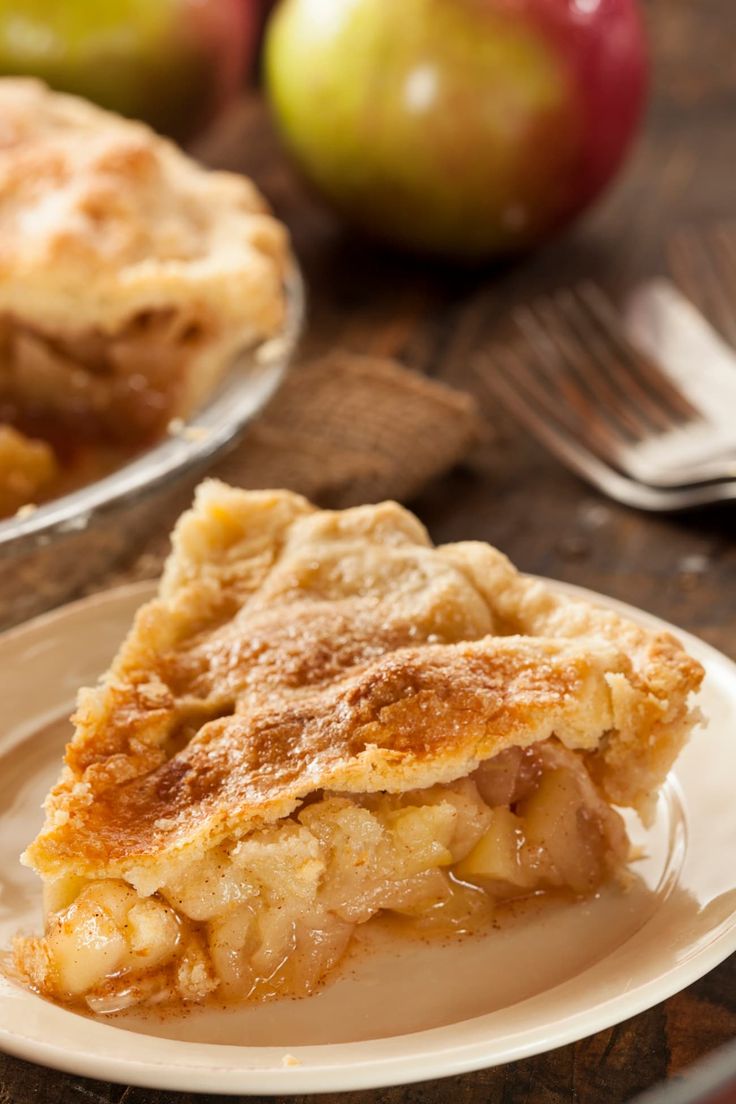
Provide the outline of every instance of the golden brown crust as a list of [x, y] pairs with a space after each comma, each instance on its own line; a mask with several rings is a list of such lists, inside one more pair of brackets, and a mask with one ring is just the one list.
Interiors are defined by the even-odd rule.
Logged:
[[689, 707], [689, 695], [699, 689], [704, 670], [670, 633], [652, 632], [609, 609], [602, 609], [585, 602], [572, 600], [535, 579], [521, 575], [498, 550], [479, 543], [467, 542], [440, 548], [443, 555], [466, 573], [494, 608], [499, 631], [574, 640], [602, 638], [610, 641], [631, 660], [631, 673], [626, 677], [611, 672], [607, 678], [616, 723], [587, 762], [589, 769], [611, 802], [636, 808], [646, 818], [657, 790], [700, 715]]
[[73, 363], [100, 359], [99, 346], [108, 338], [118, 342], [106, 364], [108, 373], [124, 360], [142, 325], [151, 319], [191, 365], [178, 387], [176, 411], [189, 411], [204, 396], [233, 350], [276, 333], [282, 324], [284, 309], [283, 279], [289, 255], [285, 228], [268, 214], [265, 202], [248, 179], [228, 173], [207, 171], [144, 125], [116, 116], [75, 97], [52, 92], [36, 80], [0, 79], [0, 321], [32, 346], [17, 353], [22, 361], [54, 358], [54, 379]]
[[617, 615], [555, 594], [540, 582], [520, 576], [501, 554], [485, 545], [465, 544], [433, 549], [420, 523], [395, 503], [328, 513], [287, 492], [243, 492], [209, 480], [199, 488], [194, 509], [180, 519], [158, 599], [144, 607], [101, 688], [81, 693], [64, 774], [47, 801], [47, 824], [26, 857], [46, 877], [62, 873], [123, 874], [149, 893], [173, 858], [288, 814], [313, 790], [404, 791], [458, 778], [507, 746], [527, 745], [555, 734], [564, 744], [586, 752], [595, 775], [612, 799], [641, 806], [664, 775], [694, 719], [686, 699], [699, 686], [702, 670], [670, 636], [648, 633]]

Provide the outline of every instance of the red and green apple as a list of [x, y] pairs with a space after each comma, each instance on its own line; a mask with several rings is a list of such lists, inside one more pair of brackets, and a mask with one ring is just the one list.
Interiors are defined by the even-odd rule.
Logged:
[[631, 142], [645, 102], [647, 67], [645, 41], [636, 0], [281, 0], [270, 20], [266, 46], [266, 82], [284, 140], [308, 178], [339, 211], [368, 232], [415, 249], [470, 259], [526, 248], [559, 228], [587, 206], [614, 176]]

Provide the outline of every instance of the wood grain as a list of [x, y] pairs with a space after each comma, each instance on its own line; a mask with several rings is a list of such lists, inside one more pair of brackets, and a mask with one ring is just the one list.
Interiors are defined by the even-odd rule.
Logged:
[[[310, 287], [311, 320], [305, 352], [322, 353], [336, 344], [358, 352], [395, 356], [419, 370], [462, 387], [473, 386], [469, 367], [473, 351], [502, 332], [509, 304], [551, 286], [592, 274], [615, 294], [640, 275], [664, 271], [667, 235], [678, 225], [734, 215], [733, 169], [736, 164], [736, 6], [733, 0], [651, 0], [646, 6], [653, 48], [653, 98], [645, 133], [624, 176], [603, 204], [572, 233], [526, 260], [498, 269], [455, 270], [395, 256], [358, 242], [305, 193], [283, 156], [259, 101], [248, 102], [207, 148], [212, 161], [252, 173], [291, 227]], [[438, 541], [474, 538], [498, 543], [522, 568], [585, 585], [638, 605], [688, 629], [736, 657], [736, 530], [734, 509], [725, 507], [678, 518], [645, 516], [608, 502], [560, 467], [485, 400], [491, 431], [469, 466], [428, 489], [414, 505]], [[327, 1103], [360, 1104], [621, 1104], [663, 1078], [677, 1076], [700, 1057], [736, 1035], [736, 958], [732, 958], [686, 991], [616, 1027], [565, 1048], [503, 1067], [422, 1085], [319, 1098]], [[227, 1099], [126, 1088], [55, 1073], [0, 1055], [0, 1104], [183, 1104]]]

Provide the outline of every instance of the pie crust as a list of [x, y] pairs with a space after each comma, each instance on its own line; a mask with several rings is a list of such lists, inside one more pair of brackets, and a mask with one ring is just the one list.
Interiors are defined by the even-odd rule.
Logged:
[[613, 804], [635, 807], [646, 819], [659, 787], [698, 715], [689, 702], [703, 671], [671, 635], [647, 631], [615, 613], [559, 594], [540, 581], [520, 575], [500, 552], [480, 542], [433, 547], [418, 520], [393, 502], [335, 512], [319, 510], [288, 492], [244, 492], [207, 480], [178, 524], [158, 597], [139, 611], [133, 628], [100, 687], [81, 691], [61, 779], [46, 801], [46, 824], [23, 858], [45, 881], [47, 934], [16, 943], [16, 965], [29, 983], [57, 1000], [84, 1001], [100, 1012], [147, 1000], [198, 1000], [213, 992], [232, 1000], [311, 991], [344, 951], [354, 927], [383, 909], [417, 917], [450, 916], [515, 895], [552, 891], [586, 895], [623, 870], [628, 858], [627, 834]]

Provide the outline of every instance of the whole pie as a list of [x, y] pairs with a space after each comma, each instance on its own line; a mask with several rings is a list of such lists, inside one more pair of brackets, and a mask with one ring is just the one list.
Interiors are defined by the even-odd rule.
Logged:
[[276, 333], [282, 325], [288, 246], [285, 228], [267, 212], [265, 203], [248, 178], [206, 170], [143, 124], [124, 119], [77, 98], [53, 92], [32, 79], [0, 79], [0, 420], [33, 439], [46, 439], [64, 462], [84, 442], [140, 446], [160, 435], [172, 418], [188, 415], [212, 389], [237, 351]]
[[343, 955], [356, 927], [384, 911], [421, 923], [444, 918], [453, 925], [479, 906], [542, 893], [584, 897], [625, 870], [630, 850], [617, 804], [650, 815], [656, 792], [698, 716], [688, 700], [701, 682], [702, 669], [669, 634], [649, 632], [617, 614], [568, 597], [518, 572], [500, 552], [480, 542], [433, 547], [418, 519], [392, 502], [331, 513], [287, 492], [245, 492], [208, 480], [197, 491], [194, 508], [179, 520], [157, 598], [144, 606], [101, 685], [81, 691], [61, 779], [46, 799], [46, 824], [23, 858], [44, 880], [45, 935], [16, 941], [15, 964], [29, 984], [54, 999], [108, 1012], [141, 1002], [253, 999], [311, 992]]

